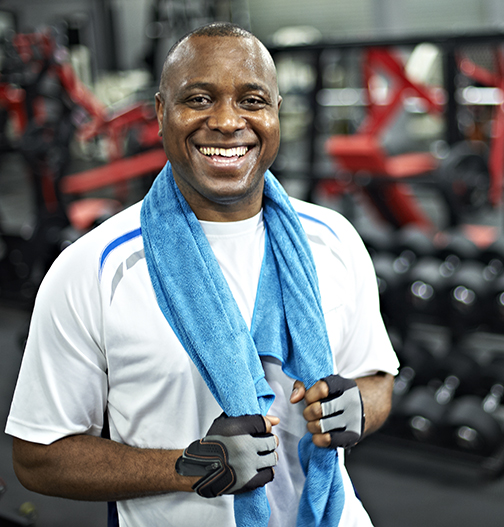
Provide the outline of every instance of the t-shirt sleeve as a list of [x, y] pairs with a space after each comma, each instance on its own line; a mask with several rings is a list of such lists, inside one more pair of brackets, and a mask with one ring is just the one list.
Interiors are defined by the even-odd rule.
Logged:
[[102, 348], [101, 307], [97, 273], [93, 270], [94, 258], [86, 253], [86, 246], [78, 241], [63, 252], [50, 269], [39, 289], [31, 321], [29, 334], [6, 427], [6, 433], [28, 441], [44, 444], [49, 444], [66, 436], [78, 434], [100, 435], [102, 429], [107, 397], [107, 372], [106, 358]]
[[353, 225], [343, 216], [334, 210], [295, 200], [294, 201], [304, 220], [304, 225], [312, 246], [319, 276], [322, 300], [328, 333], [333, 353], [335, 372], [345, 377], [354, 378], [375, 374], [380, 371], [396, 375], [399, 364], [381, 315], [376, 275], [371, 258], [362, 240]]
[[375, 271], [369, 254], [357, 232], [347, 221], [343, 219], [343, 227], [338, 232], [346, 254], [349, 285], [353, 294], [347, 302], [347, 312], [345, 332], [343, 336], [342, 345], [336, 360], [338, 371], [340, 375], [351, 378], [355, 378], [374, 374], [379, 371], [396, 375], [399, 363], [383, 321], [380, 310], [378, 289]]

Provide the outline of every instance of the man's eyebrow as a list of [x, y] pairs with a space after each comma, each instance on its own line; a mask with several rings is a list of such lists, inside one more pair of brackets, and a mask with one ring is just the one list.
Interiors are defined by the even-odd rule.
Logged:
[[182, 90], [184, 91], [188, 91], [198, 89], [208, 89], [213, 86], [213, 84], [209, 82], [205, 82], [201, 81], [203, 82], [197, 82], [185, 85], [182, 85]]
[[256, 83], [247, 83], [242, 86], [247, 90], [254, 91], [260, 91], [265, 93], [269, 93], [270, 89], [269, 91], [264, 85]]
[[[181, 86], [183, 92], [201, 89], [207, 90], [213, 88], [214, 84], [210, 82], [200, 81]], [[270, 93], [270, 91], [265, 85], [258, 83], [245, 83], [240, 86], [244, 91], [260, 91], [266, 94]]]

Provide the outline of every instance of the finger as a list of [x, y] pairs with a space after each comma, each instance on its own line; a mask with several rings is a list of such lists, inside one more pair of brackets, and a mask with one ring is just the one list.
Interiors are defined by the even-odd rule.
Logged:
[[323, 417], [321, 403], [317, 401], [309, 405], [305, 408], [303, 412], [303, 416], [307, 422], [319, 420]]
[[323, 448], [328, 448], [331, 444], [331, 437], [329, 433], [324, 433], [326, 434], [313, 434], [312, 439], [313, 443], [317, 446]]
[[266, 468], [276, 466], [278, 459], [275, 451], [265, 455], [261, 455], [258, 459], [257, 464], [256, 466], [258, 471], [259, 469]]
[[315, 383], [312, 387], [307, 390], [304, 397], [306, 402], [308, 405], [325, 398], [329, 396], [329, 388], [326, 382], [322, 380]]
[[321, 434], [322, 432], [320, 424], [320, 420], [315, 420], [317, 421], [311, 421], [307, 423], [307, 429], [310, 433], [315, 434]]
[[300, 381], [296, 379], [293, 386], [293, 390], [290, 397], [290, 401], [293, 405], [294, 404], [300, 401], [304, 398], [306, 391], [304, 384]]
[[267, 416], [263, 416], [266, 426], [266, 433], [271, 433], [272, 429], [272, 427], [280, 423], [280, 419], [278, 417], [269, 415]]

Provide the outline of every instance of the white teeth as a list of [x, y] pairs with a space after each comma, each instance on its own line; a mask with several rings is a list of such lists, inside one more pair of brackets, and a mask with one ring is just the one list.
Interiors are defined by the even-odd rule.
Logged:
[[239, 146], [241, 147], [229, 148], [203, 147], [198, 148], [202, 154], [208, 156], [212, 156], [216, 155], [226, 157], [240, 157], [246, 154], [249, 148], [245, 146]]

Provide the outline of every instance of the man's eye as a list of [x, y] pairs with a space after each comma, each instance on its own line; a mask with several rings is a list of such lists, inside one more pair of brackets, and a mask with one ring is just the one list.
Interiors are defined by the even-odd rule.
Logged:
[[264, 100], [256, 97], [249, 97], [245, 99], [244, 99], [242, 103], [245, 106], [251, 108], [261, 108], [265, 106], [266, 104]]
[[207, 97], [203, 96], [194, 96], [196, 97], [191, 97], [188, 101], [188, 103], [197, 106], [205, 105], [210, 103], [210, 101]]

